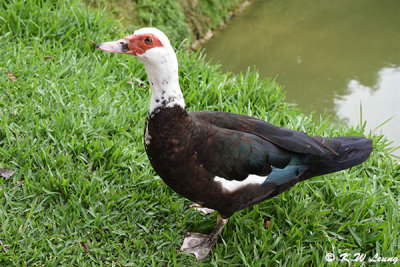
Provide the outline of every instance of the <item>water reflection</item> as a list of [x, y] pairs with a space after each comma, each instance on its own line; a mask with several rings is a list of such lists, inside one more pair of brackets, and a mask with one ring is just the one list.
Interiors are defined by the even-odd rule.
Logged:
[[340, 118], [347, 120], [350, 124], [354, 125], [359, 123], [360, 113], [360, 106], [361, 104], [363, 120], [367, 118], [367, 128], [373, 130], [386, 120], [392, 119], [376, 131], [380, 131], [384, 130], [385, 135], [392, 140], [398, 140], [400, 133], [400, 98], [398, 97], [400, 89], [400, 67], [393, 67], [391, 68], [384, 68], [378, 72], [378, 76], [377, 83], [372, 86], [363, 84], [359, 81], [355, 80], [350, 80], [347, 86], [349, 93], [344, 96], [338, 96], [335, 100], [336, 112]]
[[[386, 89], [386, 72], [390, 72], [392, 77], [398, 77], [398, 67], [400, 63], [400, 0], [340, 0], [330, 1], [310, 0], [306, 1], [288, 0], [257, 0], [253, 4], [205, 45], [206, 53], [215, 62], [220, 62], [224, 71], [243, 72], [249, 67], [255, 66], [263, 77], [277, 77], [278, 82], [286, 88], [288, 100], [296, 103], [305, 110], [336, 114], [342, 117], [346, 115], [349, 123], [357, 123], [360, 111], [344, 114], [337, 105], [349, 105], [353, 101], [358, 102], [354, 105], [359, 108], [360, 100], [356, 100], [351, 96], [345, 97], [356, 91], [357, 83], [368, 88], [371, 96], [360, 98], [365, 112], [363, 118], [368, 121], [369, 127], [374, 128], [390, 117], [394, 116], [393, 120], [382, 127], [383, 132], [393, 139], [396, 145], [400, 145], [400, 133], [394, 120], [400, 116], [400, 110], [395, 106], [385, 105], [394, 99], [400, 100], [400, 83], [391, 85], [390, 89]], [[384, 115], [383, 108], [387, 111]]]

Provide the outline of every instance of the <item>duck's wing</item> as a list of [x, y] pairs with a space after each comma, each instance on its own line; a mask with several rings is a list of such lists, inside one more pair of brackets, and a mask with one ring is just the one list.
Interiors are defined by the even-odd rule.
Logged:
[[270, 124], [262, 120], [248, 116], [231, 113], [212, 111], [200, 111], [198, 112], [189, 112], [190, 116], [199, 120], [207, 121], [209, 123], [218, 127], [252, 134], [270, 142], [275, 145], [285, 150], [296, 153], [313, 155], [318, 157], [325, 156], [337, 156], [333, 148], [325, 145], [322, 137], [312, 137], [302, 132], [283, 128]]
[[205, 127], [199, 129], [199, 134], [203, 135], [203, 138], [199, 138], [200, 141], [196, 150], [197, 156], [205, 169], [216, 176], [222, 177], [228, 180], [234, 180], [241, 181], [245, 179], [251, 174], [264, 177], [271, 173], [273, 167], [283, 168], [288, 165], [291, 159], [290, 154], [271, 143], [257, 136], [247, 133], [224, 128], [214, 127], [209, 128]]
[[[233, 181], [241, 181], [247, 178], [251, 174], [263, 177], [270, 175], [275, 176], [281, 180], [279, 184], [298, 177], [308, 168], [307, 163], [309, 156], [295, 152], [284, 148], [291, 145], [277, 146], [272, 140], [280, 138], [284, 142], [294, 136], [296, 132], [284, 132], [285, 137], [278, 136], [280, 128], [267, 124], [273, 128], [264, 130], [264, 135], [268, 136], [266, 138], [253, 130], [260, 128], [255, 125], [251, 125], [247, 120], [239, 120], [242, 115], [237, 115], [228, 113], [212, 112], [193, 112], [189, 114], [193, 120], [198, 124], [198, 142], [196, 149], [197, 156], [205, 169], [216, 176], [221, 177]], [[298, 147], [296, 141], [300, 143], [299, 139], [290, 141]], [[251, 117], [244, 116], [246, 119]]]
[[[310, 136], [302, 132], [287, 129], [278, 127], [261, 120], [248, 116], [222, 112], [208, 111], [190, 112], [189, 114], [193, 120], [203, 121], [214, 127], [222, 129], [222, 132], [230, 130], [236, 132], [250, 135], [252, 140], [257, 140], [251, 142], [252, 146], [259, 146], [252, 144], [259, 143], [267, 150], [263, 152], [268, 154], [273, 171], [269, 177], [269, 181], [274, 177], [279, 177], [278, 180], [283, 181], [287, 181], [299, 178], [298, 180], [303, 180], [311, 177], [343, 170], [359, 164], [365, 161], [369, 156], [373, 148], [371, 140], [361, 137], [352, 137], [354, 136], [325, 138], [318, 136]], [[274, 153], [270, 152], [274, 149]]]

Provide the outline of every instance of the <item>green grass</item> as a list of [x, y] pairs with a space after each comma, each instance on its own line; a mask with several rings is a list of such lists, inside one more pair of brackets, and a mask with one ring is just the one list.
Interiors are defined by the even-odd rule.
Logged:
[[192, 1], [184, 0], [177, 0], [179, 3], [182, 10], [185, 15], [185, 19], [186, 23], [190, 26], [192, 33], [195, 39], [199, 39], [205, 36], [208, 30], [214, 30], [218, 28], [221, 22], [226, 22], [229, 16], [229, 12], [233, 12], [244, 0], [190, 0]]
[[189, 38], [189, 44], [192, 40], [192, 36], [190, 27], [185, 20], [185, 15], [179, 4], [176, 0], [83, 0], [91, 6], [96, 7], [105, 7], [115, 19], [120, 20], [124, 25], [126, 32], [132, 34], [135, 30], [144, 26], [150, 26], [158, 28], [167, 33], [172, 43], [180, 43]]
[[152, 26], [160, 29], [167, 34], [172, 43], [183, 43], [186, 47], [191, 44], [194, 40], [204, 37], [209, 29], [213, 30], [217, 29], [222, 21], [227, 20], [229, 12], [238, 7], [244, 0], [170, 0], [83, 0], [92, 7], [105, 7], [115, 19], [120, 20], [125, 28], [126, 32], [133, 33], [135, 30], [144, 26]]
[[[100, 42], [119, 38], [125, 34], [120, 24], [107, 20], [104, 12], [88, 9], [78, 1], [28, 1], [17, 0], [2, 2], [0, 8], [0, 167], [17, 171], [10, 179], [0, 178], [0, 266], [110, 266], [152, 266], [195, 265], [196, 261], [193, 256], [178, 253], [185, 231], [211, 232], [216, 220], [215, 214], [206, 217], [188, 208], [189, 202], [164, 185], [151, 168], [143, 147], [143, 127], [149, 104], [149, 91], [143, 66], [132, 57], [105, 53], [96, 50], [91, 41]], [[264, 266], [314, 266], [328, 265], [324, 259], [326, 252], [333, 252], [337, 257], [343, 252], [387, 256], [400, 256], [400, 167], [398, 160], [389, 155], [388, 141], [382, 136], [370, 136], [374, 141], [375, 149], [370, 159], [362, 165], [342, 172], [311, 179], [270, 200], [235, 214], [223, 231], [220, 241], [211, 256], [197, 265]], [[323, 136], [362, 135], [364, 131], [362, 126], [350, 128], [325, 118], [318, 119], [304, 114], [294, 106], [286, 103], [278, 85], [272, 80], [260, 80], [254, 70], [238, 76], [219, 72], [218, 66], [209, 65], [201, 54], [179, 49], [180, 77], [187, 105], [189, 110], [220, 110], [252, 115], [281, 126]], [[9, 71], [19, 77], [14, 83], [8, 76]], [[265, 230], [267, 220], [271, 224]]]

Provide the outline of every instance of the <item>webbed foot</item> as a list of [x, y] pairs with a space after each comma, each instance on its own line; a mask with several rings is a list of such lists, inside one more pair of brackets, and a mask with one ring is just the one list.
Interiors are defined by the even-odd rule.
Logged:
[[214, 212], [215, 210], [208, 208], [202, 206], [196, 203], [194, 203], [189, 206], [189, 207], [194, 209], [198, 211], [200, 211], [206, 215], [207, 215]]
[[215, 244], [215, 242], [213, 243], [209, 235], [207, 235], [196, 233], [187, 233], [183, 242], [181, 249], [182, 252], [191, 253], [195, 255], [198, 260], [202, 260], [207, 257], [211, 250], [213, 245]]
[[217, 224], [213, 231], [210, 235], [206, 235], [197, 233], [187, 233], [181, 247], [181, 252], [191, 253], [195, 255], [198, 260], [204, 260], [211, 251], [212, 247], [215, 245], [222, 230], [228, 221], [228, 218], [224, 219], [219, 215], [217, 219]]

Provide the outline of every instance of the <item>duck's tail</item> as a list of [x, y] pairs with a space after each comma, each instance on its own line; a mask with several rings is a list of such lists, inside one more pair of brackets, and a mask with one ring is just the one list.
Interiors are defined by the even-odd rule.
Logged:
[[[324, 138], [317, 136], [312, 137], [320, 142], [321, 142], [328, 151], [326, 156], [318, 157], [315, 156], [300, 158], [304, 160], [302, 165], [296, 167], [298, 168], [286, 168], [281, 170], [277, 170], [272, 176], [272, 173], [267, 181], [275, 181], [278, 185], [275, 191], [266, 198], [272, 197], [286, 190], [299, 182], [313, 177], [331, 173], [353, 167], [365, 161], [373, 150], [372, 140], [361, 137], [344, 137]], [[300, 170], [300, 175], [295, 174], [295, 169]], [[286, 179], [282, 179], [283, 176]]]
[[310, 168], [304, 175], [304, 179], [311, 177], [330, 173], [346, 169], [360, 164], [366, 160], [370, 155], [373, 149], [372, 141], [369, 139], [361, 137], [338, 137], [330, 138], [312, 137], [324, 144], [325, 148], [331, 151], [334, 156], [330, 157], [323, 157], [319, 160], [313, 164], [311, 164]]

